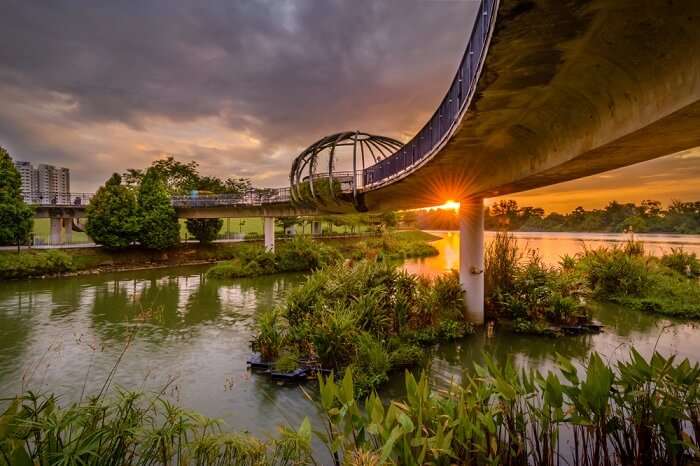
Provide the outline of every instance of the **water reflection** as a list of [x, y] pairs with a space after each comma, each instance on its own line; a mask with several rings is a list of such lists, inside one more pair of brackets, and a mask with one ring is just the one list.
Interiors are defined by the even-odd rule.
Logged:
[[[542, 258], [547, 264], [556, 265], [565, 254], [574, 255], [581, 252], [585, 248], [595, 248], [616, 245], [629, 240], [631, 236], [626, 234], [602, 233], [536, 233], [516, 232], [512, 234], [519, 240], [519, 244], [523, 250], [531, 249], [539, 251]], [[411, 261], [404, 266], [409, 272], [431, 275], [443, 273], [450, 270], [459, 268], [459, 232], [451, 231], [430, 231], [441, 239], [432, 243], [440, 252], [439, 256]], [[633, 239], [644, 243], [646, 251], [651, 254], [660, 255], [669, 252], [671, 248], [682, 248], [688, 252], [693, 252], [700, 256], [700, 235], [680, 235], [636, 234]], [[489, 242], [495, 237], [495, 232], [486, 232], [484, 241]]]

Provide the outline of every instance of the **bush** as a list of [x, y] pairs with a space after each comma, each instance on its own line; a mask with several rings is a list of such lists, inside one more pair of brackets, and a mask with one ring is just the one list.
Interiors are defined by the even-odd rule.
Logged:
[[116, 249], [128, 247], [138, 239], [140, 228], [140, 221], [137, 203], [134, 193], [129, 187], [123, 186], [121, 176], [115, 173], [95, 194], [86, 208], [87, 219], [86, 232], [93, 241], [107, 248]]
[[212, 219], [187, 219], [186, 224], [188, 232], [193, 236], [201, 243], [206, 244], [210, 243], [216, 239], [223, 225], [223, 219], [214, 218]]
[[219, 264], [213, 267], [207, 272], [208, 276], [215, 278], [233, 278], [258, 276], [279, 273], [309, 271], [339, 261], [342, 257], [336, 249], [319, 242], [304, 238], [297, 238], [287, 243], [279, 245], [275, 253], [269, 252], [259, 246], [245, 247], [240, 249], [235, 258], [225, 263]]
[[24, 202], [21, 191], [21, 181], [20, 176], [8, 152], [0, 145], [0, 245], [18, 245], [27, 244], [33, 227], [33, 209]]
[[688, 253], [683, 250], [683, 248], [671, 248], [671, 252], [668, 254], [664, 254], [661, 259], [661, 263], [681, 274], [691, 277], [695, 276], [696, 277], [700, 276], [700, 262], [695, 253]]
[[43, 251], [33, 251], [17, 253], [0, 253], [0, 278], [5, 279], [14, 279], [25, 278], [65, 273], [73, 270], [74, 266], [71, 257], [63, 251], [57, 250], [47, 250]]
[[570, 325], [588, 321], [590, 317], [584, 300], [590, 292], [585, 281], [576, 270], [577, 260], [569, 255], [561, 259], [562, 267], [558, 269], [546, 266], [536, 251], [528, 251], [527, 256], [523, 255], [518, 248], [517, 241], [510, 235], [500, 233], [487, 250], [486, 277], [490, 283], [486, 297], [489, 312], [514, 321], [513, 327], [516, 332], [527, 333], [540, 333], [552, 325]]
[[180, 240], [180, 225], [175, 210], [171, 204], [171, 199], [164, 181], [155, 168], [149, 168], [141, 182], [138, 191], [138, 203], [141, 226], [139, 236], [139, 241], [142, 246], [150, 249], [163, 250], [177, 245]]
[[649, 284], [649, 278], [646, 258], [635, 255], [631, 255], [618, 248], [599, 248], [601, 249], [586, 252], [581, 261], [587, 277], [590, 287], [598, 296], [607, 297], [617, 294], [641, 294]]

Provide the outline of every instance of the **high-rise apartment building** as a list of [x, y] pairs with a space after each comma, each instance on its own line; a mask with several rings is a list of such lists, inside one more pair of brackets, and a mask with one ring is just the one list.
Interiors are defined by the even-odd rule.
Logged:
[[21, 177], [22, 191], [25, 202], [36, 204], [61, 204], [70, 202], [70, 170], [62, 167], [58, 168], [47, 164], [41, 164], [35, 169], [30, 162], [22, 161], [15, 161], [14, 163]]

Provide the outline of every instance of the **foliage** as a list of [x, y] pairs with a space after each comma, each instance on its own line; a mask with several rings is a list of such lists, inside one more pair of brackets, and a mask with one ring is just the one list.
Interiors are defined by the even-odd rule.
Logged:
[[169, 248], [178, 244], [180, 240], [180, 225], [175, 210], [171, 204], [169, 195], [164, 181], [155, 169], [148, 169], [145, 174], [138, 189], [138, 202], [141, 225], [139, 240], [140, 244], [146, 248], [160, 250]]
[[223, 225], [223, 219], [213, 218], [211, 219], [187, 219], [186, 224], [188, 232], [193, 236], [201, 243], [207, 244], [210, 243], [216, 239]]
[[308, 271], [339, 261], [341, 257], [340, 253], [334, 248], [325, 244], [303, 237], [297, 237], [292, 240], [278, 245], [276, 252], [267, 252], [260, 246], [241, 248], [235, 258], [230, 261], [212, 267], [208, 272], [208, 276], [216, 278], [231, 278], [248, 277], [278, 273]]
[[124, 179], [127, 185], [137, 187], [141, 184], [148, 170], [155, 171], [161, 178], [165, 184], [169, 195], [185, 195], [194, 190], [201, 190], [216, 193], [237, 194], [241, 195], [251, 189], [251, 183], [249, 179], [241, 178], [229, 178], [224, 180], [214, 177], [204, 176], [199, 173], [199, 166], [196, 161], [184, 162], [177, 161], [172, 156], [154, 161], [148, 169], [129, 169], [124, 175]]
[[58, 250], [45, 250], [41, 251], [25, 251], [18, 254], [12, 254], [6, 253], [0, 254], [0, 279], [14, 279], [34, 277], [49, 275], [59, 274], [71, 271], [75, 268], [71, 257], [66, 252]]
[[[485, 465], [621, 465], [694, 464], [699, 459], [700, 405], [700, 365], [654, 353], [648, 360], [632, 348], [626, 360], [609, 365], [595, 352], [580, 367], [559, 355], [556, 371], [516, 370], [510, 362], [500, 365], [487, 355], [483, 365], [475, 365], [473, 375], [465, 374], [462, 384], [434, 391], [426, 375], [416, 379], [408, 370], [405, 374], [405, 398], [386, 402], [373, 392], [361, 397], [357, 384], [365, 377], [358, 367], [346, 369], [342, 378], [319, 376], [317, 403], [324, 419], [322, 430], [312, 431], [308, 418], [296, 430], [282, 427], [278, 436], [265, 442], [248, 434], [225, 432], [220, 422], [183, 409], [160, 397], [119, 390], [111, 400], [98, 396], [63, 408], [55, 396], [30, 393], [6, 402], [0, 421], [0, 466], [84, 464], [89, 465], [230, 465], [263, 466], [320, 464], [311, 447], [314, 433], [329, 452], [334, 465], [441, 465], [462, 464]], [[360, 345], [366, 346], [375, 368], [386, 363], [375, 347], [382, 344], [361, 333]]]
[[590, 319], [585, 303], [585, 297], [590, 293], [583, 279], [570, 271], [574, 265], [571, 258], [564, 258], [565, 267], [559, 269], [547, 267], [535, 251], [521, 251], [515, 238], [507, 233], [499, 233], [487, 248], [485, 258], [485, 304], [489, 313], [512, 320], [514, 331], [522, 333], [543, 333], [548, 331], [550, 324], [559, 325], [571, 325], [585, 322]]
[[559, 357], [559, 373], [528, 370], [516, 371], [509, 362], [500, 367], [488, 356], [483, 366], [475, 365], [475, 376], [468, 376], [462, 384], [438, 393], [431, 389], [427, 376], [422, 375], [418, 381], [407, 371], [405, 377], [405, 399], [392, 401], [387, 405], [374, 393], [363, 399], [356, 397], [356, 374], [347, 369], [341, 381], [319, 377], [319, 403], [326, 417], [326, 430], [317, 434], [330, 450], [337, 465], [360, 455], [372, 459], [373, 464], [391, 464], [412, 465], [488, 464], [553, 466], [559, 464], [584, 465], [687, 464], [698, 456], [698, 440], [696, 434], [700, 429], [698, 417], [700, 366], [685, 360], [679, 363], [656, 353], [648, 361], [632, 348], [628, 362], [619, 362], [613, 367], [606, 365], [598, 354], [592, 354], [582, 370], [574, 366], [569, 360]]
[[[253, 348], [273, 358], [284, 351], [297, 354], [304, 360], [318, 363], [322, 368], [337, 369], [354, 366], [361, 375], [358, 381], [359, 389], [366, 390], [383, 382], [392, 368], [416, 364], [420, 352], [411, 342], [425, 343], [460, 338], [475, 329], [464, 321], [464, 297], [456, 275], [450, 274], [433, 280], [418, 278], [385, 263], [364, 261], [352, 266], [337, 264], [320, 269], [311, 274], [303, 284], [289, 292], [281, 309], [274, 311], [275, 319], [267, 319], [260, 323]], [[432, 338], [428, 341], [416, 337], [418, 333], [431, 331]], [[273, 340], [276, 344], [265, 347], [259, 342]]]
[[33, 228], [33, 210], [24, 201], [21, 194], [21, 181], [20, 176], [13, 163], [8, 152], [0, 145], [0, 245], [17, 245], [26, 244]]
[[662, 264], [680, 273], [689, 277], [696, 277], [700, 276], [700, 262], [695, 253], [689, 253], [684, 251], [683, 248], [671, 248], [671, 252], [662, 256], [661, 259]]
[[428, 257], [438, 255], [439, 251], [433, 246], [417, 235], [403, 234], [408, 232], [402, 232], [394, 233], [384, 232], [381, 237], [367, 239], [366, 241], [358, 242], [349, 250], [349, 256], [354, 259], [361, 260], [368, 257], [373, 258], [377, 257], [395, 260], [410, 258]]
[[96, 243], [112, 249], [125, 248], [137, 240], [140, 229], [140, 221], [136, 199], [132, 190], [122, 185], [120, 175], [115, 173], [95, 194], [88, 205], [86, 211], [87, 217], [86, 232]]
[[229, 465], [233, 466], [300, 465], [315, 464], [311, 455], [311, 426], [306, 418], [298, 430], [283, 427], [277, 440], [263, 441], [248, 434], [224, 432], [221, 422], [175, 406], [160, 395], [148, 397], [138, 393], [119, 390], [116, 397], [110, 400], [98, 397], [62, 408], [54, 395], [44, 396], [30, 392], [12, 401], [0, 417], [0, 466], [61, 465], [84, 465], [88, 466], [117, 465], [149, 466], [154, 465]]
[[677, 316], [700, 317], [700, 285], [695, 274], [697, 258], [678, 249], [660, 258], [647, 255], [636, 245], [629, 243], [623, 246], [603, 247], [593, 250], [586, 249], [579, 257], [573, 275], [577, 275], [584, 280], [597, 298], [615, 302], [632, 309]]

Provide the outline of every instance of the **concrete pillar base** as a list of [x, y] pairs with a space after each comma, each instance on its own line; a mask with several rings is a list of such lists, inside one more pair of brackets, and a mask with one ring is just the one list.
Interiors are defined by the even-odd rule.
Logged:
[[265, 250], [269, 252], [275, 252], [275, 221], [274, 217], [264, 217], [264, 242]]
[[484, 320], [484, 208], [483, 199], [471, 199], [461, 202], [459, 213], [460, 237], [460, 281], [466, 293], [467, 319], [475, 324], [483, 324]]
[[58, 245], [62, 244], [62, 218], [55, 218], [51, 217], [50, 220], [50, 235], [49, 240], [51, 245]]
[[72, 229], [73, 219], [71, 218], [64, 218], [63, 220], [62, 218], [63, 228], [63, 236], [64, 234], [63, 241], [64, 243], [69, 244], [72, 242]]

